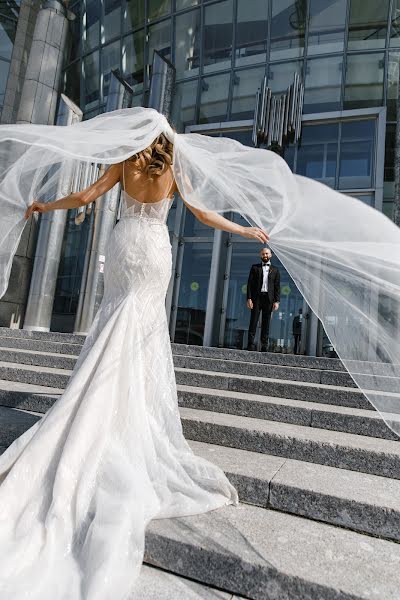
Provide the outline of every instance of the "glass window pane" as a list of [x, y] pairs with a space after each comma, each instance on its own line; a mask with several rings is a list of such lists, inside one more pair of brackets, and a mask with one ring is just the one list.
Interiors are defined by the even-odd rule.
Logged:
[[86, 0], [86, 5], [83, 16], [83, 30], [84, 48], [86, 52], [98, 46], [99, 45], [100, 23], [100, 12], [98, 0]]
[[100, 87], [99, 80], [99, 52], [97, 51], [85, 57], [83, 61], [83, 71], [84, 91], [85, 111], [89, 110], [97, 105], [99, 101], [99, 91]]
[[155, 49], [164, 57], [170, 59], [171, 57], [171, 19], [166, 20], [151, 26], [148, 29], [149, 40], [148, 45], [148, 63], [151, 67], [153, 60], [153, 54]]
[[362, 108], [381, 105], [383, 100], [384, 54], [374, 54], [356, 55], [349, 55], [347, 59], [346, 80], [344, 103], [344, 109]]
[[212, 238], [214, 235], [214, 229], [204, 224], [197, 219], [193, 214], [193, 213], [186, 208], [185, 210], [184, 233], [184, 237], [203, 237]]
[[172, 120], [177, 130], [183, 132], [186, 126], [195, 123], [195, 111], [197, 99], [198, 79], [177, 84], [176, 87], [173, 101]]
[[121, 54], [120, 47], [120, 40], [103, 47], [101, 53], [102, 61], [102, 65], [101, 78], [103, 85], [103, 98], [106, 98], [108, 93], [110, 79], [111, 75], [111, 71], [116, 69], [120, 69], [120, 58]]
[[192, 6], [197, 5], [201, 3], [200, 0], [175, 0], [176, 2], [176, 10], [181, 10]]
[[388, 14], [389, 0], [354, 0], [350, 0], [351, 4], [350, 9], [349, 32], [348, 46], [350, 50], [372, 48], [384, 48], [386, 38]]
[[104, 24], [102, 27], [101, 38], [102, 36], [102, 43], [106, 42], [114, 38], [120, 34], [121, 28], [121, 0], [104, 0]]
[[395, 124], [391, 124], [386, 126], [385, 151], [384, 176], [384, 182], [394, 182], [394, 174], [395, 152], [396, 126]]
[[81, 55], [81, 41], [82, 37], [81, 30], [81, 22], [82, 18], [81, 11], [81, 4], [79, 3], [74, 6], [70, 11], [75, 15], [75, 19], [69, 21], [70, 32], [71, 34], [71, 42], [69, 45], [69, 58], [68, 63], [72, 62]]
[[145, 0], [126, 0], [126, 8], [123, 15], [124, 29], [127, 30], [144, 26], [145, 22]]
[[397, 117], [397, 98], [400, 91], [399, 88], [399, 76], [400, 52], [389, 52], [389, 55], [387, 69], [387, 121], [396, 121]]
[[364, 193], [366, 194], [358, 193], [349, 193], [348, 195], [352, 197], [356, 198], [360, 200], [366, 204], [372, 207], [375, 207], [375, 194], [373, 193]]
[[199, 71], [201, 40], [200, 11], [199, 9], [182, 14], [176, 17], [175, 22], [175, 65], [178, 78], [187, 77], [198, 75]]
[[122, 42], [122, 71], [128, 82], [134, 88], [134, 92], [138, 92], [143, 88], [144, 68], [144, 33], [142, 29], [124, 38]]
[[331, 187], [335, 187], [339, 126], [336, 122], [332, 124], [316, 125], [303, 126], [301, 140], [301, 144], [298, 148], [297, 155], [296, 173], [321, 181]]
[[0, 56], [4, 58], [11, 59], [11, 57], [15, 36], [17, 23], [13, 20], [7, 19], [0, 15]]
[[81, 81], [80, 70], [80, 61], [76, 61], [64, 71], [63, 76], [63, 90], [66, 95], [73, 100], [76, 104], [80, 105], [80, 85]]
[[400, 0], [393, 0], [393, 5], [391, 19], [390, 43], [390, 45], [396, 47], [400, 46]]
[[269, 68], [268, 79], [268, 85], [274, 94], [287, 92], [286, 91], [289, 85], [293, 82], [294, 74], [297, 73], [301, 76], [303, 61], [295, 61], [293, 62], [271, 64]]
[[216, 122], [226, 120], [228, 93], [229, 95], [229, 86], [230, 74], [221, 74], [216, 76], [206, 78], [201, 81], [200, 118], [200, 123]]
[[203, 341], [205, 319], [212, 251], [212, 242], [186, 242], [184, 248], [183, 261], [180, 282], [177, 315], [174, 342], [187, 344], [202, 345]]
[[294, 57], [301, 56], [304, 50], [304, 36], [307, 10], [307, 6], [305, 2], [299, 2], [295, 0], [272, 0], [271, 44], [270, 57], [271, 60], [281, 60]]
[[339, 183], [339, 189], [352, 189], [369, 188], [373, 186], [373, 176], [375, 145], [375, 120], [364, 120], [342, 123], [340, 156]]
[[255, 104], [255, 100], [257, 89], [261, 86], [262, 79], [265, 74], [265, 67], [260, 67], [254, 69], [235, 72], [233, 82], [233, 92], [231, 116], [238, 119], [250, 119], [254, 117]]
[[311, 59], [307, 61], [306, 70], [304, 108], [304, 113], [333, 111], [340, 109], [341, 99], [342, 69], [342, 56], [336, 56], [327, 58]]
[[235, 62], [237, 66], [242, 65], [250, 65], [261, 62], [265, 62], [266, 58], [268, 27], [268, 0], [261, 0], [257, 2], [249, 3], [248, 0], [238, 0], [237, 13]]
[[204, 71], [207, 72], [230, 68], [231, 64], [232, 46], [233, 12], [233, 7], [232, 0], [224, 0], [223, 2], [205, 7], [204, 45]]
[[171, 0], [148, 0], [148, 19], [153, 20], [162, 17], [170, 13], [171, 9]]
[[339, 52], [343, 50], [347, 0], [328, 0], [322, 3], [318, 0], [310, 0], [308, 47], [307, 51], [308, 55], [315, 54]]
[[3, 105], [8, 76], [10, 65], [11, 64], [5, 61], [0, 61], [0, 105]]

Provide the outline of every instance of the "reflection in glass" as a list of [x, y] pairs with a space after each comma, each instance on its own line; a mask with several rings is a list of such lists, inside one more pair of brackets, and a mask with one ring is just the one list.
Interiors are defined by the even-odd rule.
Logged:
[[204, 71], [207, 72], [230, 68], [231, 64], [232, 48], [233, 10], [232, 0], [225, 0], [222, 2], [205, 7], [204, 44]]
[[348, 55], [347, 61], [344, 109], [362, 108], [381, 105], [383, 100], [384, 55], [381, 53], [372, 53], [360, 55]]
[[142, 29], [126, 37], [122, 41], [122, 71], [128, 82], [133, 86], [134, 92], [138, 92], [143, 88], [144, 68], [144, 33]]
[[86, 0], [86, 4], [83, 15], [83, 32], [84, 48], [86, 52], [98, 46], [99, 45], [100, 23], [100, 12], [97, 0]]
[[210, 272], [212, 249], [212, 242], [186, 242], [184, 246], [183, 261], [180, 282], [176, 324], [174, 341], [180, 343], [202, 345], [203, 341], [205, 318]]
[[10, 65], [10, 63], [2, 60], [0, 60], [0, 105], [3, 105], [8, 76]]
[[293, 82], [294, 74], [297, 73], [301, 76], [302, 70], [302, 61], [294, 61], [290, 62], [273, 64], [269, 65], [268, 84], [274, 94], [287, 92], [286, 91], [289, 85]]
[[181, 10], [193, 6], [197, 5], [201, 3], [201, 0], [175, 0], [176, 4], [176, 10]]
[[157, 19], [170, 13], [171, 9], [171, 0], [148, 0], [148, 18], [151, 20]]
[[343, 51], [347, 0], [328, 0], [322, 3], [320, 0], [310, 0], [309, 19], [308, 47], [307, 51], [308, 55], [326, 53]]
[[163, 57], [170, 59], [171, 55], [171, 20], [169, 19], [148, 27], [148, 34], [149, 38], [148, 45], [148, 57], [147, 61], [151, 68], [153, 60], [153, 54], [156, 49]]
[[101, 31], [102, 43], [106, 42], [114, 38], [120, 34], [121, 28], [121, 4], [120, 0], [103, 0], [104, 6], [104, 24]]
[[307, 0], [272, 0], [271, 42], [270, 60], [281, 60], [301, 56], [304, 50], [304, 40], [307, 11]]
[[108, 92], [111, 75], [111, 71], [116, 69], [120, 69], [120, 58], [121, 54], [120, 45], [120, 40], [103, 47], [101, 53], [102, 66], [101, 79], [103, 83], [103, 98], [106, 99]]
[[144, 25], [145, 17], [145, 0], [126, 0], [126, 8], [123, 15], [124, 27], [125, 30], [133, 29]]
[[81, 55], [81, 42], [82, 38], [81, 29], [81, 3], [79, 3], [69, 10], [75, 15], [75, 19], [69, 20], [70, 35], [71, 41], [69, 45], [69, 53], [68, 64], [73, 61]]
[[389, 4], [389, 0], [350, 0], [350, 10], [348, 48], [351, 50], [362, 49], [385, 48]]
[[395, 152], [396, 128], [396, 124], [390, 124], [386, 126], [385, 149], [384, 177], [384, 182], [394, 182], [394, 174]]
[[87, 56], [83, 60], [83, 74], [84, 88], [85, 110], [89, 110], [98, 104], [99, 98], [99, 91], [100, 87], [99, 82], [99, 52], [97, 51]]
[[200, 105], [200, 115], [199, 122], [204, 123], [213, 122], [226, 119], [228, 94], [229, 94], [229, 86], [230, 74], [223, 74], [215, 76], [209, 77], [200, 81], [201, 88]]
[[[79, 105], [80, 103], [80, 85], [81, 81], [80, 70], [81, 61], [76, 61], [65, 70], [63, 74], [63, 92], [72, 100]], [[1, 67], [2, 63], [0, 63], [0, 74], [1, 72]]]
[[400, 56], [400, 52], [389, 52], [387, 68], [387, 121], [395, 121], [397, 118], [397, 101], [399, 90], [399, 74]]
[[238, 66], [250, 65], [261, 62], [265, 62], [266, 58], [268, 27], [268, 0], [261, 0], [251, 3], [247, 0], [238, 0], [237, 13], [235, 63]]
[[262, 79], [265, 73], [265, 67], [260, 67], [254, 69], [237, 71], [234, 73], [233, 86], [233, 93], [231, 115], [232, 118], [243, 119], [248, 119], [253, 118], [255, 107], [255, 100], [257, 89], [260, 87]]
[[[250, 315], [250, 310], [246, 307], [247, 295], [247, 283], [251, 265], [259, 262], [259, 245], [252, 242], [234, 242], [232, 246], [232, 254], [229, 278], [228, 298], [226, 312], [224, 339], [224, 347], [242, 349], [246, 348]], [[271, 263], [279, 269], [281, 277], [281, 301], [279, 310], [273, 313], [270, 328], [269, 351], [281, 351], [293, 348], [292, 327], [293, 319], [303, 305], [303, 299], [290, 277], [278, 259], [274, 256]], [[255, 339], [259, 338], [258, 332]]]
[[369, 119], [342, 123], [339, 174], [339, 189], [352, 189], [369, 188], [373, 186], [373, 174], [375, 147], [375, 120]]
[[319, 112], [326, 112], [340, 109], [342, 74], [342, 56], [335, 56], [335, 57], [312, 59], [307, 61], [305, 82], [304, 113]]
[[197, 96], [198, 80], [196, 80], [179, 83], [176, 86], [173, 100], [172, 117], [172, 121], [177, 131], [183, 132], [186, 126], [195, 123], [195, 113]]
[[305, 176], [321, 181], [331, 187], [335, 187], [339, 126], [336, 122], [331, 124], [317, 125], [312, 125], [304, 126], [301, 139], [301, 144], [298, 148], [297, 155], [296, 173]]
[[400, 46], [400, 0], [393, 0], [393, 4], [391, 18], [390, 42], [390, 45], [396, 47]]
[[198, 75], [199, 68], [201, 41], [200, 14], [200, 10], [198, 9], [175, 17], [175, 65], [178, 78]]

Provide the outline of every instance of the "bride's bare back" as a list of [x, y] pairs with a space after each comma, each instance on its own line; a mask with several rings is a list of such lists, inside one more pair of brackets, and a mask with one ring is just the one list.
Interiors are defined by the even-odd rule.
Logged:
[[167, 169], [162, 175], [150, 179], [147, 175], [137, 170], [129, 161], [124, 161], [121, 167], [121, 184], [123, 189], [127, 195], [142, 203], [155, 203], [167, 198], [171, 198], [176, 189], [176, 184], [174, 178], [173, 173], [171, 168]]

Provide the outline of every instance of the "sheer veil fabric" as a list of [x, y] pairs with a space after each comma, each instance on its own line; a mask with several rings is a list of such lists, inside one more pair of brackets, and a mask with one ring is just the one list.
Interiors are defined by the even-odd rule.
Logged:
[[[151, 517], [198, 513], [236, 500], [235, 492], [217, 468], [193, 456], [184, 441], [180, 427], [166, 320], [149, 331], [143, 329], [149, 322], [140, 307], [151, 307], [158, 290], [149, 283], [142, 288], [144, 278], [143, 256], [151, 256], [152, 243], [165, 254], [169, 241], [154, 222], [141, 229], [128, 217], [115, 227], [108, 252], [116, 266], [115, 295], [105, 297], [66, 393], [43, 420], [13, 444], [0, 460], [0, 524], [8, 523], [0, 537], [0, 552], [14, 558], [0, 565], [0, 583], [13, 578], [20, 562], [26, 566], [26, 576], [34, 593], [20, 587], [16, 595], [0, 595], [5, 600], [28, 598], [44, 600], [106, 600], [110, 597], [128, 598], [127, 568], [138, 570], [143, 552], [144, 527]], [[12, 260], [23, 229], [25, 208], [35, 199], [50, 202], [70, 192], [70, 175], [84, 163], [116, 164], [147, 147], [163, 131], [174, 143], [173, 171], [180, 193], [193, 207], [220, 212], [235, 211], [270, 234], [270, 245], [325, 328], [327, 334], [360, 392], [364, 393], [391, 429], [400, 436], [400, 230], [387, 217], [356, 199], [341, 194], [317, 182], [293, 174], [283, 159], [268, 150], [248, 148], [233, 140], [193, 134], [176, 134], [163, 116], [153, 109], [133, 108], [108, 113], [69, 127], [30, 125], [8, 125], [0, 126], [0, 296], [6, 291]], [[14, 485], [25, 500], [20, 511], [3, 501]], [[158, 383], [150, 376], [160, 367], [153, 357], [161, 350], [169, 358]], [[158, 279], [167, 283], [171, 264], [159, 265], [158, 254], [149, 268], [162, 268]], [[134, 394], [124, 373], [127, 369], [142, 374]], [[113, 378], [103, 357], [121, 358]], [[101, 489], [96, 488], [96, 508], [90, 504], [98, 470], [102, 470]], [[158, 398], [164, 404], [167, 427], [157, 420]], [[26, 479], [33, 456], [38, 460], [28, 485], [15, 483]], [[82, 555], [71, 554], [72, 540], [82, 539]], [[10, 522], [19, 526], [11, 546], [7, 537]], [[71, 451], [74, 459], [65, 470], [56, 468]], [[126, 479], [130, 455], [140, 467]], [[119, 258], [126, 251], [127, 271], [118, 272]], [[45, 595], [46, 582], [58, 586], [56, 595]], [[39, 483], [48, 476], [51, 483], [41, 495]], [[107, 401], [117, 390], [120, 399], [111, 407]], [[151, 405], [146, 407], [146, 385], [151, 388]], [[141, 250], [141, 257], [134, 249], [124, 250], [134, 241]], [[130, 427], [122, 431], [118, 413]], [[129, 292], [138, 288], [141, 302]], [[74, 592], [63, 593], [67, 581]], [[156, 456], [164, 456], [161, 471]], [[112, 542], [108, 542], [107, 531], [113, 531]], [[94, 511], [98, 520], [87, 521]], [[129, 539], [123, 535], [129, 522]], [[121, 552], [110, 552], [110, 547], [119, 547]], [[86, 574], [83, 594], [82, 573]], [[118, 440], [108, 446], [107, 439]], [[49, 451], [41, 458], [45, 445]]]

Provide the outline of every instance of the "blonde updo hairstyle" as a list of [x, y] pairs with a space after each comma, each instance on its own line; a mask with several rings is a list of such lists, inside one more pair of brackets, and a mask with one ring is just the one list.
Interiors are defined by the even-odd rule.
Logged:
[[139, 152], [128, 159], [128, 163], [139, 172], [147, 175], [150, 180], [159, 177], [171, 167], [173, 158], [173, 145], [162, 132], [152, 143], [150, 146]]

